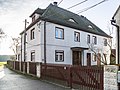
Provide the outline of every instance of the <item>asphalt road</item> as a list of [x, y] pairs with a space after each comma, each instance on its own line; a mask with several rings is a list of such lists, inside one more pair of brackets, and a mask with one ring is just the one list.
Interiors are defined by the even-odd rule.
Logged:
[[0, 79], [0, 90], [71, 90], [71, 89], [61, 86], [57, 85], [44, 81], [38, 80], [33, 78], [27, 77], [23, 75], [18, 74], [6, 68], [4, 69], [4, 73], [5, 75], [1, 78]]

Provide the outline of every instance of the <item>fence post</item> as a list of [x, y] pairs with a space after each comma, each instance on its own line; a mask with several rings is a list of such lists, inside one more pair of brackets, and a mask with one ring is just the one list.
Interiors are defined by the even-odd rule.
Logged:
[[21, 61], [19, 61], [19, 71], [21, 71]]
[[23, 73], [25, 73], [25, 62], [23, 62]]
[[104, 88], [104, 83], [103, 85], [104, 81], [104, 68], [102, 67], [100, 67], [99, 71], [100, 69], [100, 90], [103, 90]]
[[27, 62], [27, 72], [29, 75], [29, 62]]
[[69, 74], [68, 81], [68, 85], [71, 89], [72, 87], [72, 67], [70, 65], [68, 68], [68, 76]]
[[15, 71], [15, 61], [13, 61], [13, 68]]
[[40, 63], [38, 62], [36, 62], [36, 75], [37, 77], [41, 77], [40, 72], [41, 72], [40, 67]]

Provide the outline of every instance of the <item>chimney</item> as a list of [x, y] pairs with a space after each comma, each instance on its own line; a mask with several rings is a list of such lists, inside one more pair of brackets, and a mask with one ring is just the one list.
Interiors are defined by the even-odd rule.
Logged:
[[57, 6], [57, 3], [59, 2], [53, 2], [53, 5]]

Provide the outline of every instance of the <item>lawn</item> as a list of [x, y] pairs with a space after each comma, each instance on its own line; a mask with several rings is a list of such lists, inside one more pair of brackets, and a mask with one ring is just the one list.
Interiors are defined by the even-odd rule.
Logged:
[[5, 64], [7, 64], [7, 62], [0, 62], [0, 67], [4, 65]]

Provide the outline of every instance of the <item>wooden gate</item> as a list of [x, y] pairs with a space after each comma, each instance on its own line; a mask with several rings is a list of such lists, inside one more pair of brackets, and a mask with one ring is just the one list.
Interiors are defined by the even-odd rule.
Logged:
[[79, 88], [81, 90], [103, 90], [103, 67], [91, 66], [90, 67], [86, 66], [76, 66], [64, 65], [48, 64], [42, 64], [41, 67], [41, 74], [42, 78], [45, 77], [51, 77], [49, 78], [57, 79], [67, 82], [67, 85], [72, 88], [72, 87], [76, 87], [76, 85], [78, 89]]
[[81, 85], [78, 87], [82, 90], [103, 90], [103, 67], [96, 67], [98, 66], [94, 67], [90, 66], [91, 67], [81, 66], [83, 67], [76, 66], [72, 66], [71, 69], [71, 75], [72, 77], [71, 82], [72, 84], [70, 85], [75, 84]]

